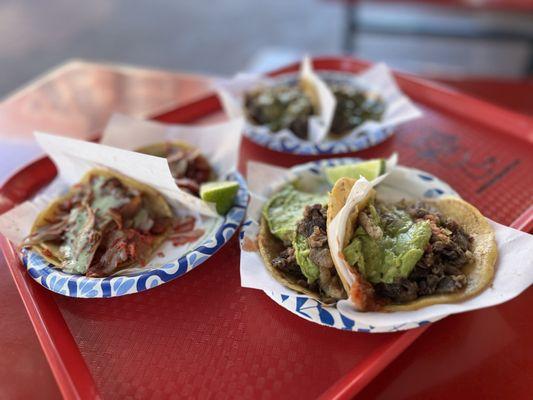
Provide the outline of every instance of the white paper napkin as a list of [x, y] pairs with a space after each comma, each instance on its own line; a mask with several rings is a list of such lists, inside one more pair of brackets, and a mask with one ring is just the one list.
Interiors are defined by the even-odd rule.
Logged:
[[217, 216], [214, 205], [205, 202], [200, 199], [185, 192], [178, 188], [172, 176], [166, 159], [100, 144], [73, 139], [42, 133], [36, 133], [35, 137], [38, 143], [54, 162], [58, 170], [58, 179], [70, 185], [76, 183], [89, 170], [98, 167], [104, 167], [109, 168], [153, 187], [163, 194], [176, 210], [184, 206], [205, 215], [213, 217]]
[[198, 148], [209, 161], [219, 176], [223, 176], [236, 170], [242, 133], [244, 125], [244, 119], [236, 118], [229, 121], [210, 125], [198, 126], [175, 124], [165, 124], [154, 121], [142, 120], [120, 114], [113, 114], [104, 130], [100, 143], [110, 146], [131, 150], [149, 145], [167, 141], [180, 140]]

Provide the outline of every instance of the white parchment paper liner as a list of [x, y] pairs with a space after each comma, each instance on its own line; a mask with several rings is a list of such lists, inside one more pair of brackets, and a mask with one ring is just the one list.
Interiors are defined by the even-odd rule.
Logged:
[[202, 154], [208, 159], [218, 176], [223, 176], [235, 171], [237, 166], [241, 137], [244, 125], [244, 119], [238, 118], [224, 122], [208, 125], [196, 126], [177, 124], [166, 124], [153, 121], [138, 119], [121, 114], [113, 114], [104, 130], [100, 143], [106, 145], [130, 150], [134, 150], [149, 145], [170, 141], [182, 141], [201, 150]]
[[[364, 90], [380, 96], [386, 106], [384, 114], [380, 121], [367, 121], [342, 137], [343, 140], [356, 139], [361, 133], [375, 130], [388, 128], [422, 116], [422, 112], [398, 87], [388, 67], [384, 63], [379, 63], [358, 74], [352, 75], [340, 72], [337, 74], [347, 77], [347, 81]], [[300, 139], [288, 129], [273, 133], [265, 126], [258, 126], [246, 121], [245, 132], [254, 131], [270, 136], [272, 141], [281, 142], [288, 139], [292, 142], [309, 143], [315, 143], [332, 141], [327, 135], [332, 121], [336, 102], [334, 97], [322, 78], [312, 71], [312, 66], [308, 59], [304, 59], [299, 75], [299, 79], [308, 79], [315, 88], [321, 105], [321, 115], [309, 119], [309, 140]], [[247, 74], [239, 73], [233, 79], [216, 81], [215, 87], [225, 111], [230, 118], [245, 117], [244, 102], [244, 93], [259, 86], [273, 85], [279, 82], [279, 78], [271, 78], [253, 74]]]
[[[141, 147], [153, 144], [176, 140], [185, 142], [199, 149], [208, 160], [216, 172], [218, 177], [222, 177], [236, 170], [241, 137], [244, 124], [244, 119], [238, 118], [224, 122], [210, 125], [198, 126], [159, 123], [154, 121], [142, 120], [119, 114], [113, 114], [105, 129], [100, 142], [105, 145], [130, 150], [135, 150]], [[212, 204], [206, 202], [178, 188], [180, 199], [184, 204], [189, 204], [194, 209], [205, 215], [216, 216], [215, 210]]]
[[[498, 246], [499, 256], [496, 266], [495, 278], [491, 286], [479, 295], [469, 300], [460, 303], [429, 306], [416, 311], [388, 313], [368, 312], [364, 313], [356, 311], [349, 300], [339, 301], [336, 306], [339, 311], [359, 324], [372, 327], [381, 332], [402, 329], [402, 326], [415, 327], [418, 322], [435, 321], [445, 316], [500, 304], [517, 296], [530, 286], [533, 282], [533, 236], [529, 234], [490, 221], [495, 233]], [[251, 223], [246, 229], [245, 240], [256, 241], [262, 208], [266, 200], [284, 184], [306, 174], [295, 174], [294, 171], [249, 161], [247, 175], [251, 197], [247, 218]], [[279, 295], [307, 297], [278, 283], [268, 272], [258, 251], [250, 251], [242, 250], [240, 262], [241, 286], [266, 291]], [[377, 186], [378, 196], [396, 201], [402, 197], [411, 198], [408, 191], [405, 196], [398, 196], [398, 193], [389, 192], [390, 189], [382, 190]], [[399, 168], [390, 173], [384, 184], [390, 179], [405, 179], [405, 169]], [[273, 182], [266, 186], [264, 182]]]

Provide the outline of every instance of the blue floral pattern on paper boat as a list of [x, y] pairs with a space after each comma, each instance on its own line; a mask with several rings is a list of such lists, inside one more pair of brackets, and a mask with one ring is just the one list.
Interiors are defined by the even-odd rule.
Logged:
[[[326, 306], [307, 296], [299, 294], [291, 295], [275, 293], [271, 291], [264, 291], [268, 296], [282, 307], [304, 319], [322, 325], [348, 331], [373, 333], [384, 332], [393, 332], [416, 328], [435, 321], [444, 317], [429, 320], [425, 319], [414, 323], [397, 325], [381, 328], [361, 323], [344, 314], [337, 306]], [[402, 180], [401, 186], [411, 187], [413, 191], [407, 194], [419, 198], [433, 198], [448, 195], [458, 196], [456, 192], [444, 182], [432, 175], [412, 168], [396, 167]], [[297, 166], [293, 170], [296, 175], [305, 171], [320, 176], [324, 167], [340, 165], [364, 161], [357, 158], [337, 158], [316, 161]], [[251, 220], [247, 220], [241, 227], [240, 238], [242, 247], [244, 238], [247, 234], [247, 230], [253, 224]]]
[[247, 187], [243, 177], [235, 171], [227, 176], [227, 180], [237, 180], [240, 186], [232, 207], [216, 226], [212, 234], [208, 236], [195, 248], [173, 261], [156, 268], [152, 268], [145, 271], [124, 275], [101, 278], [93, 278], [65, 273], [55, 268], [36, 252], [23, 250], [23, 262], [32, 278], [47, 289], [65, 296], [83, 298], [103, 298], [120, 296], [140, 292], [161, 285], [190, 271], [202, 263], [220, 249], [234, 235], [244, 218], [249, 196]]

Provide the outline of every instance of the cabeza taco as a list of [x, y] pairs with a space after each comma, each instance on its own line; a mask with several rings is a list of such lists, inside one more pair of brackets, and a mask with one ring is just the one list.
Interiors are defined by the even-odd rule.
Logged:
[[37, 216], [30, 234], [21, 245], [40, 254], [54, 266], [66, 272], [94, 277], [108, 276], [118, 270], [136, 264], [144, 265], [166, 238], [172, 226], [173, 214], [170, 207], [162, 195], [153, 188], [113, 171], [105, 169], [93, 169], [85, 174], [81, 181], [72, 187], [67, 194], [56, 200]]
[[486, 219], [476, 208], [459, 198], [447, 197], [431, 200], [389, 203], [382, 201], [366, 179], [341, 178], [335, 184], [330, 195], [328, 207], [328, 238], [334, 264], [346, 292], [358, 311], [409, 311], [436, 304], [459, 302], [477, 295], [490, 285], [493, 278], [497, 252], [494, 232]]
[[267, 269], [275, 279], [287, 287], [316, 299], [326, 304], [335, 303], [338, 299], [346, 298], [346, 294], [335, 269], [328, 245], [326, 222], [328, 193], [319, 194], [306, 192], [296, 189], [292, 184], [288, 184], [272, 196], [264, 206], [260, 224], [260, 231], [258, 237], [258, 246]]
[[142, 153], [165, 158], [167, 159], [171, 173], [178, 187], [198, 197], [201, 184], [216, 179], [216, 175], [207, 158], [203, 155], [199, 149], [181, 141], [170, 141], [149, 145], [135, 150]]

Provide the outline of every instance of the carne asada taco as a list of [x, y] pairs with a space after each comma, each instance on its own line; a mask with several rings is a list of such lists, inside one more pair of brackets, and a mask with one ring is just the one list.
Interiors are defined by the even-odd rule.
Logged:
[[365, 179], [340, 178], [331, 191], [328, 208], [328, 239], [336, 269], [346, 291], [357, 311], [409, 311], [436, 304], [463, 301], [481, 293], [493, 280], [497, 251], [494, 232], [488, 222], [475, 207], [458, 198], [448, 197], [418, 202], [406, 202], [388, 203], [380, 200], [370, 182]]
[[346, 294], [334, 267], [328, 244], [326, 224], [327, 204], [328, 195], [324, 193], [310, 193], [299, 190], [292, 184], [288, 184], [270, 198], [263, 209], [258, 238], [258, 245], [261, 255], [268, 270], [277, 281], [294, 290], [307, 295], [327, 304], [334, 303], [339, 299], [346, 298]]
[[[304, 140], [308, 140], [308, 121], [310, 117], [319, 114], [317, 102], [311, 92], [306, 86], [304, 81], [257, 87], [244, 94], [244, 102], [245, 113], [249, 121], [256, 125], [266, 126], [274, 133], [288, 128], [298, 137]], [[366, 121], [371, 120], [380, 121], [385, 111], [385, 103], [380, 97], [372, 93], [363, 91], [349, 83], [329, 83], [329, 87], [336, 100], [336, 106], [329, 134], [332, 138], [337, 139], [361, 125]]]
[[137, 263], [144, 265], [166, 238], [172, 226], [173, 214], [164, 197], [151, 187], [113, 171], [102, 169], [93, 169], [85, 174], [79, 183], [73, 186], [67, 194], [57, 199], [38, 215], [29, 235], [21, 245], [40, 254], [49, 262], [65, 272], [93, 277], [103, 277]]
[[206, 157], [201, 154], [200, 150], [182, 141], [173, 141], [169, 142], [159, 143], [140, 148], [135, 151], [155, 156], [166, 158], [168, 162], [171, 173], [178, 187], [196, 196], [199, 196], [200, 186], [204, 183], [216, 179], [215, 173]]

